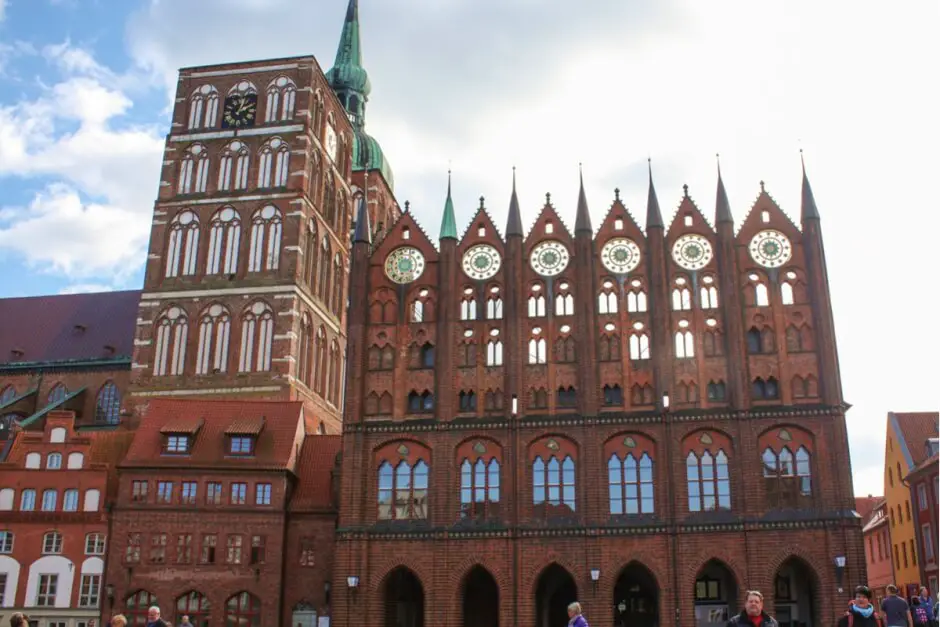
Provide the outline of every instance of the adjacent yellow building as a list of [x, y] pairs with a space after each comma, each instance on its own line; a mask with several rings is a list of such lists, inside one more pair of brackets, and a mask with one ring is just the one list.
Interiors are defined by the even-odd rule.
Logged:
[[888, 412], [884, 480], [884, 493], [887, 505], [890, 528], [891, 552], [894, 563], [895, 582], [902, 596], [909, 597], [917, 593], [921, 582], [915, 533], [915, 513], [912, 509], [910, 488], [902, 479], [928, 457], [928, 440], [938, 437], [938, 412], [904, 413]]

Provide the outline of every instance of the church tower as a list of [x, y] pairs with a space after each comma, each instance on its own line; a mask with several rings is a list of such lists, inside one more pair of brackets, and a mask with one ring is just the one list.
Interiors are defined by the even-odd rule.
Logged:
[[377, 143], [364, 133], [364, 110], [371, 86], [361, 63], [357, 2], [350, 1], [334, 68], [325, 74], [312, 56], [181, 69], [171, 127], [167, 138], [136, 332], [131, 392], [138, 406], [151, 398], [169, 396], [302, 400], [310, 431], [336, 433], [341, 431], [350, 245], [354, 203], [370, 184], [369, 204], [393, 219], [399, 215], [391, 191], [391, 171]]

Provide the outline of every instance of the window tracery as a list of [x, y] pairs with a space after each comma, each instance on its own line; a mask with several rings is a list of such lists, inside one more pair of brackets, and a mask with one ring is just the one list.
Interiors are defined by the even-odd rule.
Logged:
[[188, 320], [185, 313], [181, 308], [173, 306], [164, 312], [155, 322], [154, 362], [153, 375], [158, 376], [170, 375], [174, 376], [183, 374], [184, 370], [188, 335]]
[[214, 86], [206, 84], [199, 87], [193, 91], [190, 100], [190, 106], [188, 126], [189, 130], [214, 128], [217, 123], [219, 100], [218, 92]]
[[274, 137], [267, 141], [260, 151], [258, 178], [258, 188], [281, 187], [286, 187], [288, 182], [290, 151], [288, 144], [278, 137]]
[[[241, 325], [242, 329], [239, 368], [239, 372], [265, 372], [271, 369], [274, 329], [274, 313], [270, 306], [262, 301], [256, 301], [244, 310]], [[305, 315], [302, 328], [301, 343], [301, 360], [300, 367], [302, 380], [307, 384], [312, 370], [310, 360], [310, 335], [311, 331], [309, 317]]]
[[178, 195], [206, 192], [209, 169], [209, 158], [207, 149], [200, 144], [193, 144], [186, 151], [180, 164], [178, 184]]
[[212, 304], [201, 314], [196, 367], [196, 374], [210, 374], [226, 372], [227, 367], [230, 329], [231, 325], [230, 315], [227, 309], [219, 304]]
[[237, 273], [240, 243], [241, 228], [240, 217], [236, 210], [231, 207], [223, 207], [214, 214], [210, 221], [209, 246], [206, 271], [206, 275], [232, 275]]
[[177, 214], [170, 223], [167, 252], [165, 277], [170, 278], [181, 276], [191, 276], [196, 274], [200, 233], [200, 228], [198, 216], [190, 210], [184, 210]]
[[248, 272], [274, 271], [278, 269], [281, 246], [282, 232], [282, 215], [278, 208], [273, 205], [268, 205], [256, 211], [252, 217], [252, 222]]
[[270, 82], [268, 86], [265, 118], [265, 122], [287, 121], [293, 118], [296, 95], [296, 85], [289, 77], [281, 76]]

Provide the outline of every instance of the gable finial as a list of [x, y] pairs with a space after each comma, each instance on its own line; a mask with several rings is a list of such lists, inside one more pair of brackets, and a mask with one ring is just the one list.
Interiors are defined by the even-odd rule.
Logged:
[[720, 153], [716, 153], [716, 161], [718, 172], [719, 179], [721, 177], [720, 164]]
[[410, 201], [406, 200], [404, 204], [404, 213], [408, 213], [410, 208]]
[[765, 183], [762, 179], [760, 182], [761, 193], [765, 193]]
[[689, 194], [688, 191], [689, 187], [688, 184], [683, 184], [683, 188], [684, 198], [689, 198]]
[[546, 192], [546, 205], [551, 205], [551, 194], [550, 192]]
[[516, 189], [516, 167], [512, 166], [512, 188], [508, 218], [507, 221], [506, 236], [524, 236], [522, 224], [521, 215]]
[[485, 197], [481, 195], [479, 198], [480, 204], [479, 208], [481, 209], [485, 209], [484, 208]]
[[614, 189], [615, 199], [615, 201], [620, 201], [620, 191], [619, 187], [618, 187]]

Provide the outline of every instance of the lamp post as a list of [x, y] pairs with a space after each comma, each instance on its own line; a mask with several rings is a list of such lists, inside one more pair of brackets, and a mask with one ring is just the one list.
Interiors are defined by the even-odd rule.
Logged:
[[359, 583], [359, 577], [356, 575], [347, 576], [346, 614], [346, 626], [353, 624], [350, 617], [350, 597], [354, 595], [358, 589]]
[[835, 573], [838, 593], [843, 593], [843, 587], [842, 587], [845, 568], [846, 566], [846, 557], [841, 555], [834, 558]]
[[592, 568], [590, 571], [590, 575], [594, 592], [596, 595], [598, 583], [601, 573], [600, 569]]
[[114, 600], [115, 594], [115, 589], [113, 583], [108, 583], [105, 587], [105, 592], [107, 600], [109, 605], [109, 609], [113, 609]]

